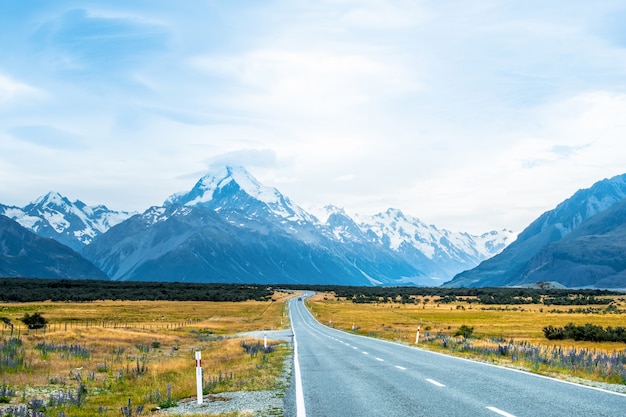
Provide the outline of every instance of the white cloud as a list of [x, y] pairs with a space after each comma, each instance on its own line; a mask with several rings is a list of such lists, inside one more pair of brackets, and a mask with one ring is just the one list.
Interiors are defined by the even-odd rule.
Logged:
[[352, 53], [344, 53], [321, 50], [299, 51], [266, 49], [254, 51], [240, 56], [214, 56], [196, 57], [190, 63], [212, 75], [225, 76], [238, 83], [243, 91], [239, 91], [240, 96], [230, 104], [262, 111], [269, 109], [305, 113], [309, 115], [325, 115], [343, 111], [362, 104], [366, 104], [383, 97], [416, 90], [417, 86], [410, 73], [404, 68], [394, 67], [375, 56]]
[[[207, 5], [152, 2], [151, 6], [95, 1], [79, 12], [59, 3], [26, 7], [24, 14], [34, 26], [15, 22], [15, 16], [0, 16], [0, 42], [4, 45], [0, 85], [0, 133], [6, 140], [0, 144], [0, 188], [8, 204], [34, 198], [34, 187], [64, 191], [78, 198], [103, 202], [118, 208], [138, 210], [163, 201], [170, 193], [190, 187], [210, 163], [228, 161], [245, 165], [262, 181], [281, 190], [295, 201], [314, 205], [337, 204], [352, 212], [373, 213], [393, 206], [438, 226], [479, 233], [495, 227], [521, 228], [581, 187], [625, 171], [626, 58], [619, 2], [597, 3], [579, 2], [416, 2], [412, 0], [292, 0], [273, 2], [211, 2]], [[66, 148], [34, 146], [46, 132], [31, 127], [48, 126], [47, 133]], [[85, 65], [90, 71], [67, 71], [63, 58]]]
[[40, 97], [44, 94], [38, 89], [29, 85], [19, 82], [1, 73], [0, 74], [0, 105], [22, 98], [35, 98]]
[[391, 30], [402, 28], [417, 26], [431, 16], [431, 13], [426, 11], [418, 2], [412, 1], [397, 1], [393, 2], [384, 0], [371, 0], [369, 1], [355, 1], [339, 2], [348, 4], [351, 6], [346, 13], [341, 16], [341, 23], [353, 26], [382, 30], [384, 29]]

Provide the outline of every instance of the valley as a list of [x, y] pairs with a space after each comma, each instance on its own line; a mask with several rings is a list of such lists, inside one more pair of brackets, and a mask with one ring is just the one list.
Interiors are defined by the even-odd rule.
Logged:
[[[268, 341], [269, 350], [262, 349], [262, 331], [289, 329], [288, 300], [307, 305], [316, 320], [326, 326], [352, 334], [387, 340], [414, 348], [419, 327], [419, 348], [530, 372], [619, 392], [626, 392], [626, 351], [624, 343], [546, 339], [542, 329], [547, 326], [584, 325], [589, 323], [606, 328], [626, 327], [626, 295], [602, 293], [587, 297], [589, 305], [503, 304], [481, 304], [475, 296], [423, 296], [393, 297], [386, 301], [355, 302], [332, 292], [320, 292], [300, 302], [293, 298], [300, 292], [276, 292], [266, 301], [217, 302], [195, 301], [120, 301], [62, 302], [7, 302], [0, 304], [1, 329], [0, 360], [2, 388], [0, 410], [40, 407], [44, 416], [119, 416], [120, 411], [132, 405], [133, 415], [157, 415], [167, 409], [176, 410], [195, 396], [193, 351], [201, 350], [204, 373], [204, 394], [227, 398], [230, 391], [274, 391], [281, 396], [288, 390], [292, 345], [283, 341]], [[20, 320], [25, 314], [39, 313], [49, 321], [44, 329], [27, 329]], [[249, 415], [229, 412], [221, 415], [234, 416]], [[279, 410], [274, 415], [288, 415]]]

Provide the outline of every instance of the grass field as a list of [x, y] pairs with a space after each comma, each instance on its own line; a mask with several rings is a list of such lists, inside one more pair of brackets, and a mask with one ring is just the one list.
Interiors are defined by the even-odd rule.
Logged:
[[[181, 399], [195, 397], [195, 351], [201, 351], [206, 393], [239, 390], [274, 389], [277, 384], [290, 348], [280, 344], [271, 345], [267, 352], [246, 350], [242, 344], [252, 345], [263, 342], [229, 337], [238, 332], [289, 327], [285, 302], [289, 294], [276, 293], [272, 301], [224, 302], [133, 302], [111, 301], [83, 303], [21, 303], [0, 305], [0, 317], [6, 318], [13, 326], [0, 322], [0, 407], [19, 407], [23, 409], [38, 410], [49, 416], [98, 416], [149, 415], [155, 408], [171, 406]], [[19, 325], [21, 316], [40, 312], [49, 322], [45, 330], [29, 330]]]
[[[249, 347], [262, 341], [230, 337], [239, 332], [289, 327], [286, 301], [290, 294], [276, 293], [272, 301], [225, 302], [109, 301], [82, 303], [20, 303], [0, 305], [0, 316], [12, 325], [0, 321], [0, 408], [18, 407], [29, 412], [40, 409], [41, 415], [59, 417], [152, 415], [157, 407], [165, 408], [176, 404], [179, 400], [195, 396], [195, 351], [201, 350], [206, 394], [227, 391], [277, 388], [290, 347], [275, 343], [270, 350], [251, 353]], [[568, 340], [552, 341], [546, 339], [542, 331], [545, 326], [583, 325], [589, 323], [605, 327], [626, 327], [626, 300], [616, 297], [611, 312], [603, 305], [575, 309], [570, 306], [522, 305], [482, 305], [466, 300], [448, 304], [439, 303], [436, 297], [418, 298], [408, 304], [394, 303], [359, 304], [322, 293], [306, 301], [320, 323], [351, 332], [411, 344], [415, 343], [417, 329], [420, 328], [420, 347], [526, 369], [544, 374], [566, 377], [572, 376], [611, 383], [626, 384], [626, 345], [622, 343], [597, 343]], [[27, 330], [20, 322], [21, 316], [40, 312], [49, 322], [45, 330]], [[471, 337], [453, 336], [463, 326], [472, 329]]]
[[[611, 383], [626, 384], [626, 344], [607, 342], [599, 343], [569, 340], [549, 340], [545, 338], [542, 329], [546, 326], [562, 327], [569, 323], [580, 325], [589, 323], [606, 327], [626, 327], [626, 314], [605, 313], [606, 306], [591, 306], [578, 310], [570, 306], [520, 305], [481, 305], [465, 301], [448, 304], [438, 304], [436, 297], [429, 297], [424, 304], [423, 297], [410, 304], [389, 303], [355, 304], [350, 300], [338, 299], [331, 294], [320, 293], [306, 301], [314, 315], [321, 323], [359, 334], [407, 343], [415, 344], [418, 326], [420, 330], [420, 346], [429, 349], [506, 365], [510, 365], [549, 375], [571, 376]], [[453, 336], [463, 325], [473, 329], [472, 337]], [[615, 296], [615, 304], [618, 312], [626, 310], [626, 303], [621, 297]]]

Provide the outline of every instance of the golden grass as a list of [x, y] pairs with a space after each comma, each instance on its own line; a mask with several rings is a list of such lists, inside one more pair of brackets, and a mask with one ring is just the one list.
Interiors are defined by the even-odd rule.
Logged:
[[[171, 386], [172, 401], [196, 396], [194, 351], [201, 350], [205, 380], [223, 375], [223, 382], [213, 387], [213, 391], [271, 389], [275, 388], [289, 350], [286, 346], [275, 343], [275, 351], [268, 354], [248, 355], [241, 346], [243, 339], [230, 337], [238, 332], [289, 327], [285, 302], [291, 295], [277, 292], [270, 302], [165, 302], [139, 301], [135, 302], [107, 301], [88, 303], [13, 303], [0, 305], [0, 316], [9, 318], [14, 325], [13, 335], [22, 338], [25, 355], [25, 367], [17, 372], [6, 371], [0, 375], [0, 381], [19, 393], [10, 402], [15, 406], [35, 396], [48, 402], [51, 393], [62, 390], [75, 393], [82, 383], [87, 389], [86, 401], [80, 406], [67, 406], [54, 409], [54, 416], [61, 410], [74, 417], [101, 415], [119, 416], [121, 407], [127, 405], [129, 398], [133, 406], [144, 405], [144, 415], [150, 415], [150, 410], [167, 400], [167, 385]], [[29, 331], [17, 324], [24, 313], [40, 312], [50, 322], [47, 331]], [[72, 344], [88, 355], [77, 356], [66, 350]], [[1, 325], [2, 331], [0, 342], [9, 338], [11, 329]], [[45, 344], [49, 349], [36, 349], [37, 344]], [[247, 343], [259, 342], [248, 338]], [[56, 351], [55, 346], [65, 348]]]
[[[572, 306], [518, 305], [500, 305], [486, 306], [464, 301], [451, 304], [437, 304], [437, 297], [430, 297], [426, 305], [419, 296], [417, 304], [382, 303], [378, 304], [356, 304], [349, 300], [337, 299], [331, 294], [320, 293], [306, 301], [315, 317], [322, 323], [340, 329], [354, 332], [360, 334], [414, 344], [419, 325], [422, 339], [426, 333], [452, 336], [462, 324], [474, 328], [475, 344], [494, 345], [493, 339], [523, 341], [545, 349], [562, 348], [566, 351], [574, 349], [589, 349], [610, 354], [616, 351], [624, 351], [626, 347], [625, 343], [601, 343], [567, 340], [547, 340], [541, 330], [546, 326], [562, 327], [569, 323], [580, 325], [588, 323], [605, 327], [626, 327], [626, 314], [587, 314], [571, 312]], [[436, 350], [445, 350], [433, 343], [422, 343], [421, 347]], [[619, 309], [626, 309], [626, 304], [618, 297], [614, 297]], [[572, 371], [560, 369], [546, 369], [544, 373], [555, 372], [567, 373]], [[578, 376], [602, 380], [602, 377], [578, 373]], [[497, 358], [499, 362], [506, 364], [508, 358]], [[467, 352], [454, 352], [466, 356], [473, 356]], [[601, 309], [607, 306], [595, 306]]]

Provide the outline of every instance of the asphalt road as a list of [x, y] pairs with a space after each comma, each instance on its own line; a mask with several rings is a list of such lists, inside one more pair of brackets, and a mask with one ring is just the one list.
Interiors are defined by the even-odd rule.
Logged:
[[289, 304], [294, 340], [294, 366], [296, 410], [297, 417], [338, 416], [346, 417], [389, 416], [428, 416], [547, 417], [557, 416], [580, 417], [626, 416], [626, 396], [606, 391], [564, 382], [528, 373], [439, 354], [404, 345], [349, 334], [319, 324], [311, 315], [302, 302], [295, 299]]

